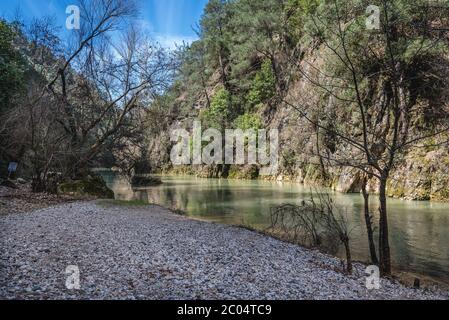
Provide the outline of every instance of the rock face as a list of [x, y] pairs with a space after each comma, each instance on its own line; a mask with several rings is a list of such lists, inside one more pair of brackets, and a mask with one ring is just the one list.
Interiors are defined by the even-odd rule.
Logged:
[[62, 194], [66, 194], [77, 197], [81, 197], [90, 196], [98, 198], [109, 199], [113, 199], [114, 195], [113, 190], [109, 189], [104, 181], [100, 176], [94, 175], [88, 175], [85, 179], [72, 181], [61, 183], [58, 187], [58, 193]]
[[339, 192], [348, 193], [359, 193], [362, 187], [362, 178], [361, 174], [354, 169], [350, 169], [344, 168], [338, 178], [336, 179], [337, 181], [336, 185], [334, 187], [335, 190]]
[[392, 197], [403, 198], [413, 200], [422, 200], [445, 201], [449, 200], [449, 150], [439, 149], [432, 151], [416, 151], [407, 155], [404, 160], [402, 165], [397, 168], [393, 173], [388, 185], [388, 195]]
[[[426, 200], [435, 201], [449, 201], [449, 151], [443, 148], [431, 151], [427, 151], [419, 149], [406, 155], [398, 164], [391, 174], [387, 187], [387, 195], [390, 197], [422, 201]], [[339, 170], [329, 170], [332, 177], [332, 188], [336, 191], [346, 193], [359, 193], [362, 186], [361, 173], [354, 169], [347, 168]], [[378, 183], [376, 179], [371, 179], [368, 184], [368, 188], [372, 193], [376, 193], [378, 189]]]
[[[390, 197], [411, 200], [449, 201], [449, 155], [447, 150], [442, 149], [434, 151], [421, 153], [422, 154], [414, 153], [408, 154], [397, 166], [392, 172], [387, 188], [387, 195]], [[262, 177], [267, 180], [291, 181], [307, 185], [323, 185], [331, 187], [334, 191], [345, 193], [357, 193], [361, 192], [362, 182], [362, 176], [357, 170], [349, 168], [340, 169], [330, 168], [326, 167], [330, 182], [323, 182], [322, 176], [317, 165], [307, 165], [302, 167], [295, 167], [294, 170], [287, 170], [282, 166], [277, 176], [267, 177]], [[255, 169], [250, 166], [232, 166], [228, 178], [245, 179], [255, 179], [259, 178]], [[206, 166], [198, 166], [193, 168], [183, 168], [186, 170], [176, 171], [169, 171], [175, 173], [190, 174], [202, 177], [217, 177], [217, 175]], [[372, 193], [377, 193], [378, 187], [378, 181], [374, 178], [368, 182], [368, 190]]]
[[[259, 105], [259, 112], [266, 130], [277, 129], [279, 133], [279, 170], [276, 175], [269, 177], [261, 177], [256, 174], [258, 170], [251, 170], [250, 166], [232, 166], [229, 171], [219, 170], [212, 166], [190, 166], [181, 168], [172, 168], [169, 158], [171, 146], [168, 136], [170, 130], [186, 127], [189, 131], [192, 126], [192, 121], [198, 117], [198, 112], [192, 108], [180, 117], [168, 124], [168, 128], [157, 134], [157, 139], [152, 139], [158, 144], [154, 155], [150, 156], [152, 163], [156, 163], [160, 171], [195, 175], [200, 177], [217, 178], [226, 177], [246, 179], [262, 178], [267, 180], [294, 181], [308, 185], [322, 185], [343, 193], [359, 193], [361, 188], [361, 175], [356, 169], [332, 167], [329, 162], [319, 158], [319, 154], [324, 155], [327, 151], [332, 153], [331, 159], [340, 155], [347, 156], [351, 154], [350, 147], [340, 146], [338, 137], [324, 137], [323, 132], [318, 131], [293, 108], [283, 103], [279, 103], [275, 105]], [[390, 197], [418, 200], [449, 201], [449, 145], [441, 143], [449, 137], [438, 137], [439, 141], [431, 141], [437, 138], [430, 138], [422, 144], [435, 147], [426, 147], [410, 148], [409, 153], [398, 157], [396, 167], [392, 170], [387, 192]], [[316, 88], [304, 79], [299, 79], [292, 82], [284, 100], [292, 102], [307, 100], [306, 105], [314, 105], [331, 106], [332, 101], [323, 101], [316, 92]], [[410, 138], [417, 137], [422, 134], [422, 128], [417, 118], [410, 131]], [[367, 186], [371, 193], [375, 193], [378, 189], [378, 183], [376, 179], [372, 179]], [[323, 63], [314, 52], [308, 52], [311, 56], [309, 60], [315, 62], [315, 68]], [[311, 72], [309, 64], [303, 64], [306, 73]], [[431, 106], [433, 102], [429, 101], [422, 104]]]

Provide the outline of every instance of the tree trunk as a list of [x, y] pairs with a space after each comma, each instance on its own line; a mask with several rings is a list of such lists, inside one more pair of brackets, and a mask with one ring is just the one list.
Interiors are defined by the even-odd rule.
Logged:
[[319, 127], [315, 127], [316, 139], [316, 145], [317, 153], [319, 158], [321, 173], [322, 178], [325, 183], [327, 182], [328, 178], [328, 177], [323, 159], [323, 158], [321, 155], [320, 143], [319, 138]]
[[228, 81], [226, 73], [225, 66], [222, 55], [221, 50], [220, 48], [218, 55], [219, 62], [221, 74], [221, 80], [223, 85], [225, 89], [229, 91], [230, 87], [229, 89]]
[[379, 195], [380, 206], [379, 209], [380, 216], [379, 225], [379, 249], [380, 271], [382, 276], [387, 276], [391, 275], [391, 262], [389, 240], [388, 222], [387, 213], [387, 203], [386, 190], [387, 180], [388, 174], [384, 172], [380, 180]]
[[375, 244], [374, 239], [372, 224], [372, 219], [369, 208], [369, 194], [367, 191], [367, 178], [365, 178], [363, 182], [362, 188], [362, 192], [364, 199], [364, 213], [366, 226], [367, 230], [369, 249], [370, 251], [371, 261], [373, 265], [378, 265], [379, 262], [377, 257]]
[[343, 241], [345, 249], [346, 255], [346, 272], [351, 275], [353, 267], [352, 266], [352, 260], [351, 253], [350, 249], [349, 240], [344, 240], [346, 241]]

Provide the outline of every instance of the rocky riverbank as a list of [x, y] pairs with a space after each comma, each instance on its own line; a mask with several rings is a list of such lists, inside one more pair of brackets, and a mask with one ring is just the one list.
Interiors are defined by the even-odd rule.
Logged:
[[[381, 290], [367, 290], [365, 286], [364, 266], [356, 263], [354, 276], [347, 276], [340, 272], [340, 260], [240, 228], [198, 221], [175, 215], [165, 209], [156, 206], [132, 207], [100, 204], [96, 202], [77, 202], [39, 210], [26, 214], [0, 215], [0, 270], [0, 299], [7, 299], [445, 299], [449, 298], [449, 293], [415, 290], [387, 280], [381, 280]], [[65, 271], [69, 265], [78, 267], [80, 272], [80, 290], [68, 290], [65, 285], [67, 277]]]
[[60, 204], [80, 200], [80, 198], [74, 198], [73, 196], [65, 195], [57, 195], [45, 193], [35, 193], [31, 192], [31, 183], [16, 183], [14, 188], [8, 187], [0, 186], [0, 216], [2, 215], [20, 213], [24, 213]]

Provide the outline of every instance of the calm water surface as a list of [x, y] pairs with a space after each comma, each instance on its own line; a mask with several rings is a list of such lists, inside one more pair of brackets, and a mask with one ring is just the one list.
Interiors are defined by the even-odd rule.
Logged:
[[[300, 201], [309, 199], [310, 188], [294, 183], [207, 179], [191, 177], [163, 176], [163, 185], [146, 189], [132, 190], [127, 182], [111, 174], [106, 174], [105, 177], [109, 186], [113, 189], [118, 200], [141, 200], [183, 210], [189, 215], [207, 220], [229, 224], [248, 224], [257, 228], [264, 228], [270, 225], [270, 207], [284, 203], [300, 203]], [[395, 268], [431, 276], [449, 283], [449, 204], [407, 201], [389, 199], [388, 204], [389, 211], [390, 237], [393, 264]], [[352, 228], [352, 248], [354, 259], [368, 262], [368, 250], [364, 220], [362, 195], [350, 194], [332, 193], [337, 205], [345, 208]], [[370, 204], [373, 213], [377, 214], [377, 202], [374, 196]]]

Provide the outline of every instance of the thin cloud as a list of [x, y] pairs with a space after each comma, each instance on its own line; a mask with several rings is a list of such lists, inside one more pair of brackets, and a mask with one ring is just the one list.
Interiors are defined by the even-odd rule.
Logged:
[[190, 44], [198, 39], [197, 37], [189, 36], [167, 35], [163, 35], [159, 34], [154, 36], [154, 39], [163, 47], [169, 49], [176, 49], [176, 47], [181, 45], [185, 43], [186, 44]]

